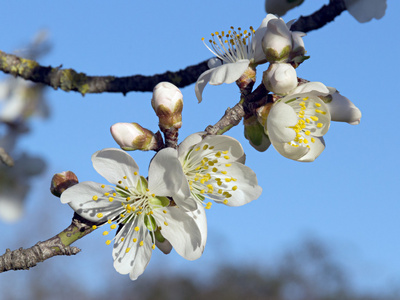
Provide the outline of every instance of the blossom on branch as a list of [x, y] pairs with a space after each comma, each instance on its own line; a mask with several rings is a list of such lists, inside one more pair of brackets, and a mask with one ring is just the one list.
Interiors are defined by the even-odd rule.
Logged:
[[294, 160], [306, 162], [313, 161], [321, 154], [325, 147], [324, 141], [322, 137], [328, 130], [330, 125], [330, 113], [326, 104], [321, 100], [319, 96], [325, 96], [329, 94], [329, 90], [321, 83], [315, 82], [311, 82], [299, 86], [288, 95], [280, 99], [275, 103], [271, 107], [264, 125], [265, 132], [268, 136], [275, 149], [283, 156]]
[[272, 15], [268, 15], [263, 20], [259, 28], [255, 30], [251, 26], [249, 31], [245, 30], [242, 32], [240, 27], [236, 31], [233, 26], [229, 31], [216, 32], [211, 34], [212, 38], [209, 41], [211, 48], [204, 43], [209, 50], [218, 58], [218, 62], [213, 58], [209, 63], [210, 69], [201, 74], [196, 83], [195, 87], [196, 97], [200, 103], [202, 100], [202, 93], [207, 83], [214, 85], [219, 85], [223, 83], [232, 83], [239, 79], [244, 72], [250, 67], [254, 67], [259, 64], [266, 62], [266, 57], [262, 50], [261, 43], [262, 39], [265, 34], [267, 25], [269, 20], [276, 17]]
[[[110, 229], [103, 232], [103, 235], [107, 235], [113, 230], [119, 227], [114, 238], [107, 240], [105, 244], [110, 244], [114, 239], [113, 256], [115, 269], [122, 274], [129, 274], [132, 280], [137, 279], [144, 271], [149, 262], [153, 250], [159, 243], [163, 251], [168, 252], [167, 248], [169, 243], [174, 247], [178, 254], [190, 261], [199, 258], [203, 252], [206, 235], [200, 223], [204, 223], [205, 215], [200, 215], [195, 219], [185, 210], [178, 203], [195, 201], [180, 188], [186, 181], [175, 149], [167, 148], [158, 152], [150, 163], [149, 170], [149, 181], [138, 174], [139, 169], [132, 157], [120, 149], [110, 148], [96, 152], [92, 157], [93, 165], [97, 172], [109, 181], [113, 186], [92, 182], [82, 182], [66, 190], [61, 196], [61, 203], [67, 203], [81, 216], [90, 221], [105, 225], [110, 225]], [[172, 203], [169, 196], [175, 201]]]
[[191, 196], [199, 203], [203, 205], [208, 209], [212, 204], [211, 202], [205, 203], [206, 198], [213, 200], [218, 203], [222, 203], [228, 206], [240, 206], [250, 202], [256, 199], [261, 195], [262, 189], [258, 184], [256, 175], [250, 168], [244, 165], [245, 155], [241, 144], [235, 139], [228, 136], [218, 135], [202, 137], [201, 133], [196, 133], [189, 136], [179, 145], [178, 152], [178, 156], [187, 179], [187, 184], [182, 187], [190, 190]]

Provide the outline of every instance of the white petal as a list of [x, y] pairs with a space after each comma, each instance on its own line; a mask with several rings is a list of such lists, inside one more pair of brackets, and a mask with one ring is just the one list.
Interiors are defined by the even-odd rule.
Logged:
[[240, 60], [234, 63], [230, 63], [224, 64], [218, 67], [208, 70], [201, 74], [197, 81], [195, 86], [195, 90], [196, 96], [200, 103], [202, 99], [202, 93], [205, 86], [208, 82], [213, 85], [219, 85], [223, 83], [229, 84], [238, 80], [248, 67], [250, 62], [249, 60], [245, 59], [244, 60]]
[[[240, 206], [248, 203], [259, 198], [262, 192], [262, 188], [258, 184], [257, 178], [255, 173], [248, 167], [240, 163], [231, 163], [231, 167], [227, 167], [224, 165], [219, 165], [218, 167], [219, 171], [225, 171], [228, 173], [226, 175], [222, 174], [218, 174], [218, 177], [222, 179], [223, 184], [220, 186], [215, 185], [215, 190], [221, 188], [223, 192], [227, 192], [233, 196], [229, 197], [218, 194], [209, 195], [210, 198], [221, 203], [224, 199], [228, 200], [226, 205], [231, 206]], [[225, 182], [225, 178], [228, 178], [229, 182]], [[236, 181], [230, 180], [232, 178], [236, 179]]]
[[[134, 227], [138, 226], [137, 221], [124, 225], [121, 231], [117, 235], [113, 250], [114, 268], [121, 274], [129, 274], [130, 280], [135, 280], [143, 273], [149, 262], [152, 254], [152, 244], [150, 235], [147, 229], [143, 226], [139, 226], [139, 232], [134, 231]], [[137, 242], [133, 242], [133, 238], [137, 238]], [[139, 246], [141, 241], [143, 241], [143, 246]], [[120, 241], [122, 237], [124, 241]], [[128, 247], [130, 250], [126, 252]]]
[[153, 159], [150, 164], [148, 176], [149, 178], [148, 184], [149, 183], [148, 187], [151, 192], [158, 196], [174, 196], [180, 189], [183, 183], [186, 182], [186, 178], [183, 172], [181, 164], [177, 157], [177, 150], [170, 148], [165, 148], [158, 152]]
[[229, 150], [230, 158], [225, 160], [225, 162], [238, 161], [244, 163], [245, 159], [245, 154], [242, 146], [239, 141], [232, 137], [223, 135], [209, 135], [204, 138], [202, 142], [197, 145], [201, 148], [206, 144], [215, 148], [211, 150], [207, 150], [204, 152], [211, 151], [216, 153], [219, 151], [225, 151]]
[[358, 22], [363, 23], [370, 21], [373, 18], [378, 19], [382, 18], [385, 14], [386, 8], [387, 7], [386, 0], [344, 0], [345, 4], [348, 11]]
[[195, 133], [188, 136], [184, 141], [179, 144], [178, 151], [178, 156], [181, 162], [182, 162], [190, 148], [194, 145], [202, 141], [202, 134], [203, 136], [204, 132], [198, 132], [200, 133]]
[[272, 144], [277, 143], [283, 143], [292, 141], [295, 138], [296, 134], [294, 130], [288, 127], [296, 125], [298, 121], [298, 117], [292, 107], [287, 104], [280, 102], [274, 104], [271, 109], [267, 119], [267, 129], [269, 138]]
[[[123, 208], [120, 202], [118, 201], [109, 202], [107, 197], [100, 197], [106, 192], [110, 192], [109, 188], [101, 188], [102, 184], [94, 182], [86, 181], [87, 182], [82, 182], [69, 188], [61, 194], [60, 199], [62, 203], [68, 203], [72, 209], [85, 219], [94, 222], [104, 222], [118, 215]], [[98, 196], [98, 201], [93, 200], [93, 196]], [[98, 215], [99, 213], [103, 214], [99, 219]]]
[[291, 92], [291, 94], [295, 94], [308, 93], [313, 91], [318, 92], [316, 95], [327, 95], [329, 94], [329, 90], [323, 83], [319, 82], [307, 82], [309, 83], [302, 84], [300, 85]]
[[292, 146], [287, 143], [275, 143], [275, 142], [271, 140], [272, 144], [277, 151], [283, 156], [290, 159], [298, 161], [300, 159], [306, 155], [310, 150], [309, 148], [301, 146], [297, 147]]
[[297, 159], [297, 161], [304, 162], [311, 162], [315, 160], [322, 152], [325, 148], [325, 143], [323, 138], [321, 137], [316, 137], [314, 143], [310, 143], [310, 151], [305, 155], [299, 159]]
[[199, 77], [195, 85], [195, 93], [199, 103], [202, 101], [202, 94], [205, 87], [210, 80], [212, 72], [215, 72], [213, 71], [217, 68], [213, 68], [202, 73]]
[[197, 208], [197, 202], [191, 196], [189, 185], [185, 175], [185, 178], [180, 190], [176, 193], [173, 197], [174, 202], [181, 208], [187, 212], [196, 210]]
[[136, 163], [132, 157], [124, 151], [116, 148], [108, 148], [97, 152], [92, 155], [92, 160], [93, 166], [97, 172], [101, 175], [111, 183], [117, 185], [120, 180], [126, 175], [129, 186], [136, 186], [137, 176], [133, 176], [134, 172], [138, 172], [139, 169]]
[[216, 68], [214, 70], [211, 74], [210, 80], [210, 84], [215, 85], [221, 85], [219, 84], [225, 83], [229, 84], [234, 82], [245, 72], [249, 65], [250, 61], [246, 59], [243, 59], [238, 61], [234, 63], [223, 64], [223, 65]]
[[[200, 228], [205, 222], [205, 213], [200, 211], [196, 213], [198, 218], [194, 219], [192, 215], [188, 214], [183, 210], [176, 206], [174, 207], [166, 207], [161, 209], [153, 210], [155, 219], [157, 220], [158, 226], [161, 226], [161, 233], [171, 244], [179, 255], [189, 260], [194, 260], [200, 257], [204, 250], [206, 236], [208, 232], [204, 232], [204, 228]], [[162, 210], [167, 211], [163, 214]]]
[[333, 121], [346, 122], [350, 124], [355, 125], [359, 124], [362, 115], [360, 110], [347, 98], [343, 96], [340, 93], [336, 92], [332, 94], [332, 101], [325, 104], [328, 108], [331, 115], [331, 120]]

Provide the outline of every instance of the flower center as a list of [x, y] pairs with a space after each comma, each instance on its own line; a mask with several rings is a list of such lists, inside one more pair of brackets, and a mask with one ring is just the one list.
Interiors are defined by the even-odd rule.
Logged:
[[191, 192], [192, 197], [204, 205], [206, 209], [211, 208], [212, 202], [204, 203], [205, 198], [210, 199], [227, 204], [233, 193], [238, 188], [236, 184], [237, 179], [229, 175], [229, 168], [232, 165], [229, 160], [231, 156], [229, 150], [221, 151], [215, 151], [213, 146], [209, 146], [208, 143], [200, 146], [196, 146], [191, 150], [189, 152], [183, 164], [183, 170], [187, 178]]
[[305, 147], [310, 148], [310, 142], [311, 144], [315, 143], [315, 139], [312, 135], [324, 135], [319, 133], [327, 126], [326, 121], [326, 111], [323, 111], [321, 107], [322, 105], [321, 103], [310, 100], [308, 96], [303, 98], [297, 98], [293, 103], [289, 103], [296, 113], [298, 117], [298, 121], [296, 125], [290, 127], [296, 132], [296, 136], [293, 141], [287, 143], [294, 147]]
[[223, 31], [220, 34], [219, 32], [211, 33], [212, 39], [209, 40], [211, 47], [211, 49], [205, 42], [203, 37], [202, 40], [205, 45], [211, 52], [225, 63], [233, 63], [239, 60], [246, 59], [252, 59], [254, 55], [254, 51], [252, 47], [252, 38], [254, 35], [255, 31], [251, 25], [249, 31], [245, 30], [242, 33], [240, 26], [237, 31], [232, 27], [227, 33]]
[[[116, 187], [101, 185], [105, 192], [101, 195], [94, 195], [91, 200], [98, 201], [108, 201], [110, 202], [117, 201], [121, 203], [121, 208], [115, 207], [116, 213], [112, 214], [105, 224], [101, 225], [111, 224], [110, 229], [103, 232], [104, 236], [108, 235], [110, 231], [116, 229], [117, 225], [124, 226], [130, 226], [128, 231], [125, 233], [132, 238], [129, 242], [138, 243], [140, 247], [144, 245], [144, 240], [145, 230], [150, 230], [152, 241], [152, 249], [155, 249], [155, 231], [160, 229], [157, 225], [153, 213], [153, 209], [164, 207], [169, 204], [169, 200], [164, 197], [156, 197], [156, 195], [151, 193], [147, 187], [147, 180], [141, 176], [138, 179], [136, 186], [131, 186], [125, 175], [118, 183]], [[103, 214], [98, 212], [97, 216], [99, 219], [103, 218]], [[119, 242], [124, 242], [125, 237], [121, 237]], [[111, 244], [111, 240], [106, 240], [107, 245]], [[127, 247], [126, 252], [130, 252], [130, 247]], [[137, 172], [134, 172], [134, 176], [139, 176]], [[94, 224], [93, 229], [98, 228]], [[113, 238], [118, 238], [118, 234]], [[166, 213], [165, 209], [163, 212]]]

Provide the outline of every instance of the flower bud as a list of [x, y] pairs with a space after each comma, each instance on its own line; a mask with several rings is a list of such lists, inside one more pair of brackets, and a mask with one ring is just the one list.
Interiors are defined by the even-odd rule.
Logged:
[[245, 137], [256, 150], [262, 152], [266, 151], [270, 145], [271, 144], [267, 136], [264, 131], [264, 127], [258, 122], [257, 117], [253, 115], [249, 117], [245, 117], [243, 122], [244, 126], [244, 133]]
[[287, 94], [296, 87], [298, 84], [296, 71], [291, 64], [283, 63], [272, 63], [269, 67], [263, 74], [263, 82], [267, 90], [268, 90], [276, 94], [284, 95]]
[[183, 107], [183, 97], [181, 91], [174, 85], [168, 82], [162, 82], [157, 84], [153, 90], [153, 96], [151, 102], [153, 108], [159, 118], [159, 127], [163, 132], [171, 128], [179, 129], [182, 124], [182, 115], [181, 115]]
[[112, 135], [114, 139], [122, 149], [126, 151], [139, 150], [147, 151], [150, 150], [155, 150], [159, 149], [158, 139], [155, 134], [151, 131], [143, 127], [136, 123], [117, 123], [112, 125], [110, 129]]
[[279, 18], [280, 19], [272, 19], [268, 21], [266, 33], [262, 40], [262, 47], [268, 61], [272, 63], [275, 62], [286, 62], [289, 58], [290, 53], [292, 49], [292, 34], [283, 20]]
[[52, 194], [58, 197], [60, 197], [63, 192], [70, 187], [78, 183], [79, 182], [77, 176], [71, 171], [63, 171], [65, 172], [58, 173], [53, 176], [51, 183], [50, 190]]

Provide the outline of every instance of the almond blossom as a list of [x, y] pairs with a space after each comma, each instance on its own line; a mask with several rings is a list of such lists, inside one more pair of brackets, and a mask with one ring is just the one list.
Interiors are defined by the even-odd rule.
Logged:
[[[81, 216], [90, 221], [95, 222], [102, 226], [111, 226], [102, 233], [106, 236], [119, 227], [115, 237], [106, 241], [109, 246], [114, 239], [113, 256], [115, 269], [122, 274], [128, 274], [132, 280], [137, 279], [144, 271], [149, 262], [153, 249], [160, 243], [163, 251], [167, 252], [169, 242], [181, 256], [189, 260], [199, 259], [203, 251], [206, 238], [206, 233], [200, 223], [205, 223], [205, 215], [198, 215], [196, 220], [178, 204], [184, 201], [189, 203], [195, 201], [181, 191], [181, 187], [186, 181], [175, 149], [165, 148], [157, 153], [150, 164], [147, 180], [138, 173], [139, 169], [132, 157], [120, 149], [109, 148], [96, 152], [92, 157], [93, 165], [97, 172], [109, 181], [112, 186], [89, 181], [80, 183], [66, 190], [61, 196], [62, 203], [67, 203]], [[171, 205], [170, 196], [177, 205]]]

